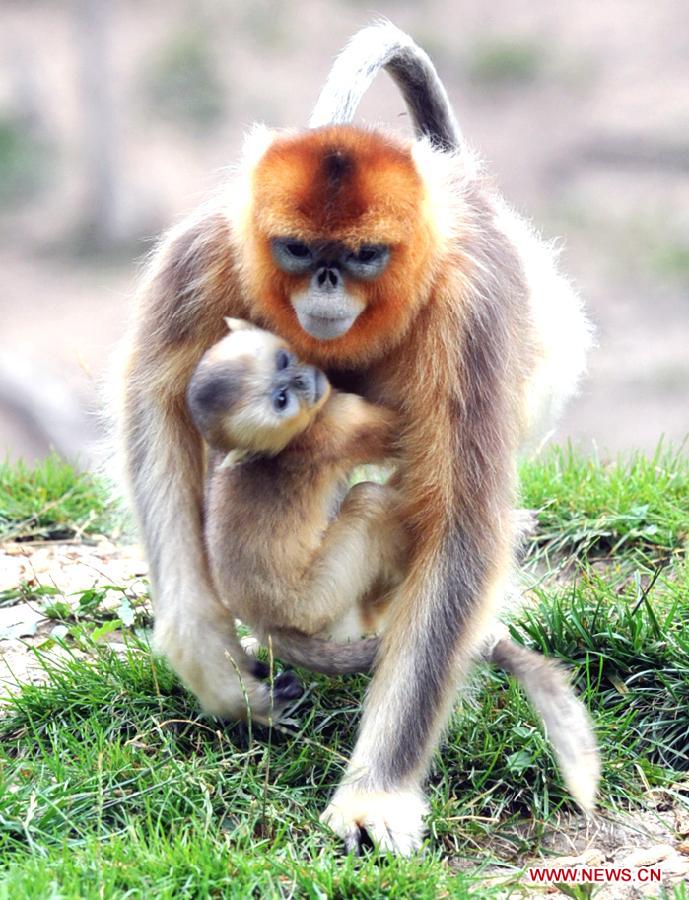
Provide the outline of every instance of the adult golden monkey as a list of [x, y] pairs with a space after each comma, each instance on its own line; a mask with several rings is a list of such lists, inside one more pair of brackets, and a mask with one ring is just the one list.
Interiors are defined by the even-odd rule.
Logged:
[[[408, 853], [420, 844], [426, 807], [421, 785], [460, 680], [491, 627], [512, 568], [515, 459], [518, 446], [545, 425], [573, 389], [582, 367], [589, 333], [577, 297], [557, 271], [553, 253], [499, 197], [460, 138], [444, 90], [427, 56], [402, 32], [385, 22], [359, 32], [336, 62], [307, 131], [256, 130], [248, 141], [242, 168], [224, 192], [168, 234], [156, 252], [142, 285], [125, 378], [123, 432], [131, 487], [150, 562], [155, 602], [157, 644], [208, 711], [227, 716], [242, 716], [247, 694], [254, 716], [266, 719], [288, 699], [253, 677], [228, 616], [225, 630], [216, 627], [219, 600], [213, 591], [200, 533], [204, 456], [185, 404], [186, 387], [199, 358], [224, 333], [223, 315], [246, 318], [283, 336], [301, 357], [326, 370], [334, 385], [351, 385], [370, 400], [397, 410], [403, 420], [398, 443], [403, 520], [413, 540], [409, 571], [395, 598], [395, 613], [383, 637], [352, 760], [323, 818], [353, 847], [363, 827], [380, 846]], [[415, 141], [348, 125], [362, 93], [382, 66], [401, 87], [418, 136]]]
[[[223, 617], [238, 616], [275, 655], [321, 672], [372, 671], [377, 641], [360, 639], [362, 635], [383, 633], [395, 590], [405, 576], [409, 543], [397, 515], [399, 495], [393, 483], [360, 482], [350, 488], [352, 469], [361, 463], [394, 462], [399, 416], [356, 395], [331, 390], [324, 372], [299, 360], [283, 339], [242, 320], [226, 319], [231, 332], [206, 352], [192, 375], [186, 396], [192, 417], [210, 450], [204, 506], [205, 543], [213, 582], [226, 608]], [[588, 715], [557, 664], [514, 643], [498, 622], [480, 650], [482, 656], [516, 676], [542, 719], [568, 786], [584, 809], [593, 802], [598, 776], [598, 754]], [[283, 693], [289, 672], [276, 679]]]

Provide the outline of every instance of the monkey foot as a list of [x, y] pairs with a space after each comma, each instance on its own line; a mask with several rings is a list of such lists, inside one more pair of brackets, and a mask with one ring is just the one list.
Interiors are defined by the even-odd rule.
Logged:
[[285, 670], [275, 678], [273, 686], [275, 699], [285, 702], [295, 700], [302, 696], [303, 692], [303, 688], [296, 673], [292, 670]]
[[[296, 673], [292, 670], [286, 670], [276, 676], [272, 684], [272, 697], [270, 685], [265, 681], [261, 686], [261, 694], [254, 693], [251, 703], [251, 716], [254, 721], [264, 725], [269, 725], [280, 721], [286, 709], [302, 696], [304, 689]], [[254, 675], [260, 678], [263, 673], [255, 670]], [[269, 674], [266, 670], [265, 677]]]
[[355, 786], [346, 784], [338, 788], [332, 800], [322, 815], [320, 819], [344, 840], [346, 852], [359, 854], [365, 832], [379, 850], [408, 856], [420, 848], [425, 830], [423, 820], [428, 812], [428, 805], [421, 795], [413, 791], [366, 791]]

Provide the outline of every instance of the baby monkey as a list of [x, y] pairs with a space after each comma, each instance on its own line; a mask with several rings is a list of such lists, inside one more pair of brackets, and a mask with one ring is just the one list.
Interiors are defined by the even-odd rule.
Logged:
[[[188, 386], [187, 397], [190, 414], [209, 447], [205, 510], [205, 537], [212, 577], [223, 603], [283, 660], [328, 674], [371, 670], [375, 659], [377, 639], [359, 640], [382, 631], [396, 587], [405, 575], [408, 538], [397, 514], [398, 495], [394, 485], [364, 482], [348, 487], [353, 468], [362, 464], [394, 461], [398, 422], [397, 414], [354, 395], [333, 390], [323, 372], [300, 361], [282, 339], [241, 320], [226, 319], [230, 333], [211, 348], [200, 361]], [[592, 807], [599, 773], [598, 751], [587, 713], [558, 664], [512, 642], [505, 629], [496, 629], [482, 656], [516, 676], [543, 720], [570, 791], [583, 808]]]
[[207, 352], [193, 374], [187, 394], [191, 415], [210, 448], [205, 534], [212, 576], [223, 602], [266, 644], [270, 635], [277, 649], [280, 635], [294, 632], [343, 642], [380, 631], [390, 592], [403, 577], [406, 555], [406, 535], [395, 512], [396, 492], [392, 486], [365, 481], [347, 489], [352, 469], [363, 463], [380, 463], [393, 456], [397, 427], [396, 413], [351, 394], [333, 391], [323, 372], [298, 360], [283, 340], [240, 320], [227, 319], [230, 333]]

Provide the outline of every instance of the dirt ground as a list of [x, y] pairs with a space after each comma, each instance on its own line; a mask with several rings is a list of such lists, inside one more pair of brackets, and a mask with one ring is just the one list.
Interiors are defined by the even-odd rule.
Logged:
[[[287, 6], [265, 1], [251, 4], [141, 0], [109, 4], [96, 0], [72, 4], [38, 0], [30, 4], [6, 3], [0, 13], [0, 122], [27, 120], [45, 148], [30, 189], [3, 198], [3, 156], [0, 148], [0, 316], [4, 341], [0, 355], [0, 451], [35, 458], [50, 444], [89, 463], [98, 426], [92, 412], [103, 406], [99, 391], [113, 347], [123, 333], [138, 262], [150, 240], [222, 179], [221, 169], [236, 157], [244, 128], [254, 119], [280, 125], [304, 123], [331, 60], [348, 35], [370, 19], [369, 8], [356, 2], [301, 0]], [[381, 1], [376, 9], [413, 34], [431, 54], [448, 88], [467, 139], [484, 154], [508, 198], [537, 222], [547, 237], [562, 237], [562, 263], [581, 290], [598, 330], [598, 348], [591, 354], [590, 375], [557, 434], [605, 450], [654, 447], [661, 435], [680, 442], [689, 430], [689, 24], [684, 5], [673, 0], [621, 0], [511, 3], [506, 0], [408, 3]], [[384, 75], [362, 105], [363, 119], [406, 125], [402, 102]], [[193, 117], [209, 96], [217, 106], [212, 124]], [[172, 82], [172, 101], [185, 90], [188, 103], [169, 112], [165, 78]], [[100, 228], [106, 236], [96, 254], [88, 238]], [[151, 71], [157, 66], [157, 94], [151, 97]], [[93, 160], [100, 156], [111, 160], [102, 172]]]

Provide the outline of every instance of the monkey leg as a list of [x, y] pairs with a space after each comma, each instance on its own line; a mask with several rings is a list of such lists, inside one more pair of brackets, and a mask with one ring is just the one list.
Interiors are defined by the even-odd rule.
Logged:
[[163, 404], [144, 401], [132, 377], [133, 388], [128, 397], [125, 412], [125, 448], [133, 498], [144, 538], [149, 563], [155, 614], [154, 639], [156, 648], [166, 656], [175, 672], [197, 697], [206, 712], [228, 719], [252, 718], [265, 723], [278, 719], [281, 712], [301, 691], [292, 672], [279, 677], [271, 686], [253, 675], [253, 662], [244, 654], [235, 632], [233, 615], [219, 602], [212, 586], [202, 541], [200, 509], [203, 457], [200, 439], [181, 412]]
[[257, 666], [257, 661], [246, 656], [237, 638], [232, 615], [219, 604], [212, 611], [196, 609], [193, 614], [187, 613], [182, 627], [167, 616], [157, 616], [154, 637], [156, 648], [165, 655], [175, 672], [198, 699], [205, 712], [225, 719], [236, 720], [249, 719], [266, 725], [278, 721], [285, 708], [301, 695], [302, 690], [296, 675], [291, 671], [280, 673], [271, 684], [264, 679], [267, 674]]
[[374, 594], [379, 586], [381, 593], [398, 578], [405, 550], [405, 538], [395, 519], [393, 507], [395, 494], [384, 485], [363, 481], [350, 489], [337, 517], [326, 531], [319, 549], [303, 579], [295, 587], [296, 595], [294, 605], [299, 630], [309, 635], [327, 636], [336, 633], [340, 640], [359, 638], [371, 624], [361, 601]]
[[[394, 611], [381, 638], [375, 673], [366, 698], [358, 740], [342, 781], [321, 819], [342, 838], [349, 849], [356, 849], [364, 830], [381, 850], [409, 855], [421, 846], [428, 807], [421, 790], [427, 767], [448, 717], [460, 677], [468, 672], [490, 627], [507, 583], [507, 558], [481, 586], [482, 601], [469, 616], [456, 605], [457, 589], [447, 578], [448, 560], [438, 553], [431, 568], [412, 563], [410, 574], [396, 595]], [[468, 554], [452, 553], [455, 563], [472, 559]]]

